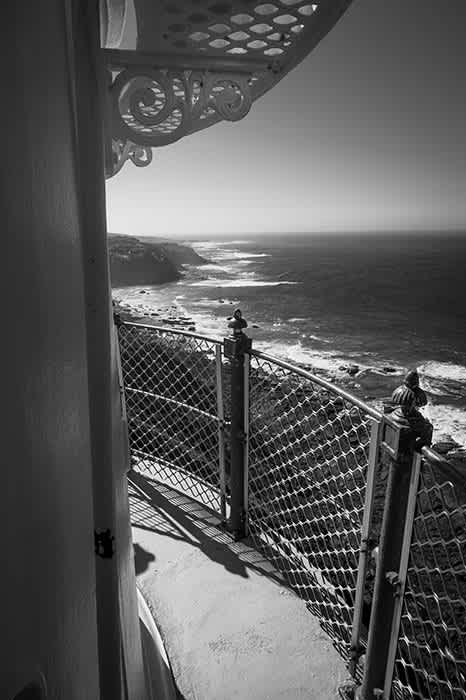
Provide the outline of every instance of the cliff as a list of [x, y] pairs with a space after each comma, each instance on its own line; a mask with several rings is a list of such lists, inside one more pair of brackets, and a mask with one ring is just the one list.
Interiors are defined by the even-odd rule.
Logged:
[[111, 281], [113, 287], [118, 287], [138, 285], [154, 285], [166, 283], [178, 280], [181, 275], [182, 265], [187, 264], [200, 264], [207, 262], [188, 246], [169, 242], [157, 242], [153, 239], [142, 240], [132, 236], [116, 234], [108, 234], [108, 241]]
[[170, 259], [177, 265], [200, 265], [209, 262], [201, 256], [188, 244], [169, 241], [161, 238], [151, 237], [144, 237], [144, 241], [156, 245], [167, 254]]

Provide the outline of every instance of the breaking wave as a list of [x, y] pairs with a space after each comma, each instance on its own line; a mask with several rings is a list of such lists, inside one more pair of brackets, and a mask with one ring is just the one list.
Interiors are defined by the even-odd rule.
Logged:
[[208, 279], [189, 283], [189, 286], [194, 287], [215, 287], [224, 288], [269, 287], [274, 287], [282, 285], [295, 285], [299, 283], [292, 281], [270, 281], [250, 279], [241, 279], [231, 280], [211, 278]]

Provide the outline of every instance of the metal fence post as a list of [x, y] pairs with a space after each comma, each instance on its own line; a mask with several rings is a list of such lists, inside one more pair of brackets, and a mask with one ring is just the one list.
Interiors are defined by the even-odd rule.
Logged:
[[382, 460], [388, 460], [388, 475], [380, 537], [379, 548], [368, 637], [367, 650], [364, 668], [364, 674], [361, 689], [357, 696], [361, 700], [372, 700], [377, 697], [383, 700], [389, 700], [389, 696], [384, 695], [384, 690], [393, 620], [396, 608], [396, 599], [401, 594], [399, 575], [401, 557], [414, 457], [415, 436], [409, 427], [401, 424], [397, 432], [388, 423], [386, 432], [398, 433], [395, 438], [395, 448], [382, 439]]
[[394, 612], [392, 622], [384, 687], [384, 697], [389, 698], [391, 690], [396, 657], [404, 597], [412, 536], [422, 459], [421, 454], [416, 453], [414, 457], [413, 464], [411, 471], [407, 510], [400, 562], [400, 568], [398, 573], [399, 583], [399, 587], [398, 594], [395, 599]]
[[217, 408], [218, 424], [218, 451], [219, 473], [220, 495], [220, 511], [224, 522], [226, 517], [226, 484], [225, 461], [225, 430], [224, 407], [224, 394], [223, 387], [222, 364], [221, 346], [217, 345], [215, 349], [216, 365]]
[[371, 438], [369, 452], [365, 501], [361, 534], [361, 540], [358, 565], [358, 570], [354, 606], [353, 623], [351, 640], [349, 669], [351, 676], [355, 678], [357, 665], [362, 651], [360, 640], [363, 612], [365, 585], [369, 552], [368, 543], [374, 503], [375, 482], [379, 457], [380, 444], [382, 436], [383, 421], [374, 421], [371, 428]]
[[232, 331], [231, 337], [224, 339], [224, 354], [230, 360], [231, 374], [231, 383], [230, 387], [231, 395], [230, 462], [230, 517], [228, 528], [236, 540], [244, 538], [246, 534], [245, 492], [245, 449], [246, 439], [244, 378], [245, 352], [251, 348], [251, 341], [242, 331], [248, 324], [242, 317], [241, 310], [237, 309], [229, 326]]

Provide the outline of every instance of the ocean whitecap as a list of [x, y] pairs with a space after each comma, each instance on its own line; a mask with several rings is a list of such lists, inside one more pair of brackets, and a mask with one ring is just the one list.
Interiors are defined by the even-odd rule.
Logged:
[[282, 285], [295, 285], [299, 283], [292, 281], [274, 281], [256, 280], [251, 278], [230, 280], [211, 278], [206, 280], [191, 282], [188, 286], [195, 287], [219, 287], [224, 288], [269, 287], [274, 287]]

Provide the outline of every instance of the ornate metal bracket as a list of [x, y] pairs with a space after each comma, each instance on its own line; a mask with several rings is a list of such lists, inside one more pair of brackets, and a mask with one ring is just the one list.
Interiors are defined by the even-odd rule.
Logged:
[[109, 144], [109, 152], [107, 156], [107, 177], [111, 177], [120, 171], [125, 162], [130, 159], [138, 168], [148, 165], [152, 159], [152, 148], [170, 144], [203, 127], [205, 120], [219, 120], [236, 121], [246, 117], [252, 104], [251, 90], [252, 76], [238, 73], [197, 70], [176, 70], [138, 66], [122, 68], [109, 74], [108, 100]]

